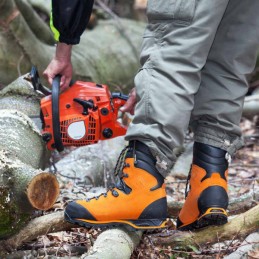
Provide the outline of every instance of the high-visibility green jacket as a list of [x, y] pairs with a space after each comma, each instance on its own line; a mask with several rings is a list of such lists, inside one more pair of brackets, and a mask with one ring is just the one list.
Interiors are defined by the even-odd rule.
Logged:
[[85, 29], [90, 17], [92, 10], [94, 0], [52, 0], [52, 8], [51, 15], [50, 26], [54, 34], [55, 40], [61, 42], [69, 44], [78, 44], [80, 40], [81, 35]]

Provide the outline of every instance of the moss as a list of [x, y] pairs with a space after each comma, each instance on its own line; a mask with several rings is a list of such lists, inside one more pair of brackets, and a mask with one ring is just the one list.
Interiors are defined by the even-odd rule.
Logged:
[[7, 237], [18, 232], [29, 220], [30, 219], [30, 215], [25, 213], [22, 213], [20, 209], [18, 208], [13, 199], [12, 194], [8, 189], [2, 186], [0, 186], [0, 220], [1, 218], [0, 225], [0, 239], [2, 239]]

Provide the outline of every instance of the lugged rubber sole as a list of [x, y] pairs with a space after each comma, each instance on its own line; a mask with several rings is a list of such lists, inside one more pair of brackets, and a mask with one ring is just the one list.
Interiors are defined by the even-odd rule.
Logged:
[[83, 227], [89, 228], [94, 227], [99, 228], [120, 227], [126, 226], [132, 228], [134, 231], [135, 229], [140, 230], [157, 229], [166, 227], [166, 220], [164, 219], [153, 219], [133, 220], [124, 220], [104, 221], [97, 221], [81, 219], [71, 219], [67, 213], [65, 213], [65, 220], [73, 224], [76, 224]]
[[228, 221], [228, 216], [226, 211], [222, 208], [209, 208], [207, 211], [194, 222], [190, 224], [183, 225], [179, 227], [178, 226], [178, 230], [184, 230], [182, 231], [191, 230], [195, 230], [203, 228], [209, 226], [217, 226], [226, 224]]

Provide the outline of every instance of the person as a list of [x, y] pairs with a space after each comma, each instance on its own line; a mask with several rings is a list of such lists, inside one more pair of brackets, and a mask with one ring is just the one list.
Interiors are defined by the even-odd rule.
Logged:
[[[226, 224], [227, 220], [228, 195], [227, 190], [228, 166], [232, 155], [242, 146], [242, 137], [239, 125], [241, 118], [244, 99], [248, 89], [247, 76], [255, 67], [259, 38], [259, 0], [219, 0], [215, 1], [201, 0], [148, 0], [147, 11], [148, 23], [144, 33], [140, 59], [141, 67], [135, 78], [135, 86], [128, 101], [121, 111], [134, 111], [135, 115], [127, 131], [125, 138], [130, 143], [121, 153], [115, 171], [119, 179], [115, 186], [103, 194], [92, 199], [75, 201], [68, 204], [65, 211], [66, 220], [87, 227], [129, 225], [136, 229], [149, 229], [165, 227], [167, 215], [166, 193], [164, 179], [170, 171], [176, 158], [175, 151], [183, 142], [186, 130], [190, 127], [194, 135], [193, 159], [187, 185], [186, 199], [177, 219], [177, 229], [182, 230], [190, 230], [212, 225]], [[54, 75], [62, 74], [61, 84], [64, 89], [68, 86], [72, 75], [71, 54], [72, 46], [79, 43], [81, 35], [88, 21], [93, 5], [93, 0], [52, 0], [52, 26], [57, 42], [56, 55], [43, 73], [51, 85]]]

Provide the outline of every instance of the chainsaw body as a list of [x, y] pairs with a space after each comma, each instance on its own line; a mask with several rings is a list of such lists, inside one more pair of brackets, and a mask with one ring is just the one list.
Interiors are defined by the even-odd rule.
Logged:
[[128, 97], [119, 93], [111, 93], [106, 85], [102, 85], [89, 82], [76, 81], [73, 85], [59, 95], [59, 82], [56, 81], [56, 87], [53, 82], [52, 90], [52, 94], [42, 98], [41, 103], [42, 134], [44, 141], [46, 141], [48, 149], [62, 151], [65, 146], [82, 146], [97, 143], [98, 141], [125, 135], [127, 128], [117, 121], [118, 111], [120, 107], [124, 105]]

